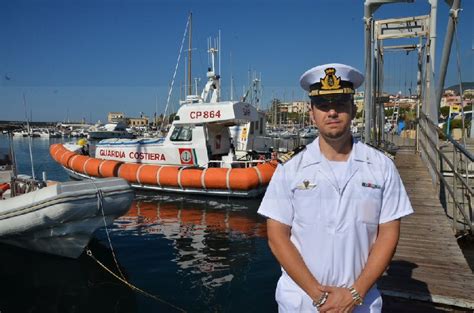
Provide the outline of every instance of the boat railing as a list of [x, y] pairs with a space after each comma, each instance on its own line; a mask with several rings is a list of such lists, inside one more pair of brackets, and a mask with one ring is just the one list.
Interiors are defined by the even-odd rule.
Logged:
[[[473, 166], [474, 157], [464, 146], [460, 144], [449, 135], [444, 134], [442, 130], [436, 125], [421, 111], [417, 139], [418, 150], [427, 161], [428, 168], [437, 175], [440, 189], [440, 199], [448, 216], [452, 221], [453, 230], [458, 234], [473, 233], [474, 227], [474, 212], [472, 204], [473, 193], [474, 164]], [[435, 139], [442, 138], [446, 141], [440, 145], [437, 140], [433, 140], [433, 133]], [[429, 153], [434, 150], [437, 153]]]
[[220, 167], [227, 168], [225, 167], [232, 168], [246, 168], [253, 167], [259, 164], [262, 164], [268, 162], [268, 160], [235, 160], [230, 163], [222, 160], [212, 160], [208, 162], [208, 167]]

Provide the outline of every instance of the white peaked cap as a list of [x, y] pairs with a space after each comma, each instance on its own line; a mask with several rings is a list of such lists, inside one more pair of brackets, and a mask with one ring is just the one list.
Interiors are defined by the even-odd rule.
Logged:
[[303, 89], [309, 92], [310, 96], [315, 96], [329, 94], [337, 94], [352, 93], [364, 82], [364, 77], [362, 73], [356, 69], [348, 65], [336, 63], [331, 63], [329, 64], [320, 65], [310, 69], [303, 74], [300, 79], [300, 84]]

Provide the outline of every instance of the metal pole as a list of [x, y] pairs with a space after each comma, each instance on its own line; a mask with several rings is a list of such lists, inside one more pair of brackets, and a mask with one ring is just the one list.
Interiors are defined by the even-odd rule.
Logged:
[[420, 106], [421, 96], [422, 88], [421, 90], [422, 82], [422, 77], [421, 79], [422, 73], [422, 39], [420, 36], [420, 39], [417, 51], [418, 52], [417, 69], [417, 86], [416, 90], [417, 94], [416, 107], [416, 121], [417, 119], [416, 128], [416, 141], [415, 139], [416, 145], [416, 152], [419, 152], [419, 140], [420, 138], [419, 134], [420, 128]]
[[427, 67], [428, 71], [426, 85], [426, 91], [425, 96], [427, 99], [427, 108], [425, 112], [428, 117], [432, 121], [437, 125], [438, 121], [438, 105], [435, 101], [434, 97], [434, 90], [433, 85], [435, 81], [435, 61], [436, 39], [437, 8], [438, 0], [428, 0], [431, 5], [430, 20], [430, 35], [428, 65]]
[[380, 91], [379, 86], [379, 82], [380, 78], [379, 74], [379, 61], [380, 63], [379, 56], [380, 58], [379, 51], [379, 42], [376, 36], [377, 30], [373, 28], [372, 36], [373, 56], [373, 68], [371, 80], [372, 88], [372, 121], [373, 119], [372, 128], [372, 139], [373, 139], [372, 143], [377, 146], [379, 145], [379, 132], [380, 124], [378, 110], [379, 110], [377, 100]]
[[365, 41], [365, 76], [364, 111], [364, 134], [363, 139], [365, 143], [370, 143], [371, 109], [372, 111], [371, 102], [371, 97], [372, 89], [371, 83], [372, 61], [372, 20], [372, 6], [367, 0], [364, 4]]
[[451, 0], [452, 3], [450, 11], [450, 17], [448, 23], [444, 44], [442, 54], [438, 84], [436, 92], [435, 104], [439, 107], [441, 99], [443, 92], [448, 63], [451, 51], [453, 37], [455, 24], [455, 20], [457, 19], [460, 6], [462, 0]]
[[456, 148], [457, 147], [453, 146], [453, 195], [453, 202], [452, 206], [453, 212], [453, 229], [455, 233], [456, 234], [457, 234], [458, 214], [456, 205], [455, 201], [457, 197], [457, 191], [458, 193], [457, 186], [457, 175], [456, 177], [457, 169], [457, 163]]
[[383, 44], [382, 46], [383, 40], [378, 43], [378, 56], [377, 69], [378, 67], [377, 76], [378, 76], [377, 83], [378, 81], [377, 90], [377, 96], [379, 100], [378, 107], [379, 112], [378, 113], [379, 122], [378, 129], [378, 145], [381, 145], [385, 140], [385, 123], [384, 104], [382, 100], [383, 93], [384, 79], [384, 74], [383, 70], [384, 66], [384, 59]]
[[188, 95], [192, 95], [192, 13], [190, 13], [189, 18], [189, 28], [188, 47]]

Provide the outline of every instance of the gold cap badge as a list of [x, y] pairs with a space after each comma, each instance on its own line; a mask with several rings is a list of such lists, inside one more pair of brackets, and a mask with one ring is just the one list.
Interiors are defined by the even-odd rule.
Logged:
[[324, 90], [330, 90], [339, 89], [341, 88], [340, 83], [340, 77], [335, 76], [336, 71], [335, 68], [329, 68], [325, 69], [325, 77], [322, 79], [320, 79], [321, 85], [321, 89]]

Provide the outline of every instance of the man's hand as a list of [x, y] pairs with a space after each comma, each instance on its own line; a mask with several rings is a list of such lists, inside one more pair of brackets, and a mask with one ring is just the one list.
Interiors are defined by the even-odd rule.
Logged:
[[327, 312], [328, 313], [339, 312], [343, 313], [352, 312], [355, 304], [351, 294], [348, 288], [335, 287], [323, 286], [322, 290], [329, 293], [328, 299], [324, 305], [319, 308], [319, 312], [323, 313]]

